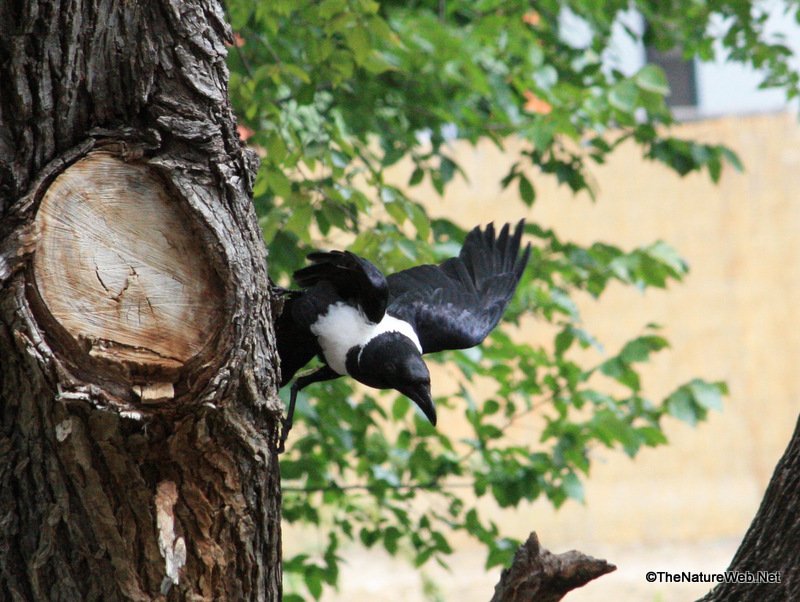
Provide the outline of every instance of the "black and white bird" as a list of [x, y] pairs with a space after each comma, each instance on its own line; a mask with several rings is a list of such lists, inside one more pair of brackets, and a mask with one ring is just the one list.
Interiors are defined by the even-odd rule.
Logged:
[[310, 384], [348, 375], [365, 385], [379, 389], [395, 389], [413, 400], [432, 424], [436, 425], [436, 411], [431, 394], [430, 373], [421, 355], [442, 350], [469, 348], [480, 344], [498, 323], [514, 294], [530, 256], [530, 244], [520, 253], [524, 219], [511, 234], [508, 223], [496, 234], [492, 223], [482, 230], [478, 226], [468, 234], [458, 257], [450, 258], [437, 265], [421, 265], [386, 276], [371, 262], [348, 251], [313, 252], [308, 257], [312, 264], [294, 272], [294, 281], [303, 289], [287, 291], [283, 312], [277, 321], [276, 336], [281, 365], [281, 386], [286, 385], [300, 369], [316, 356], [323, 362], [315, 371], [298, 377], [292, 386], [289, 407], [279, 445], [281, 452], [292, 423], [297, 393]]

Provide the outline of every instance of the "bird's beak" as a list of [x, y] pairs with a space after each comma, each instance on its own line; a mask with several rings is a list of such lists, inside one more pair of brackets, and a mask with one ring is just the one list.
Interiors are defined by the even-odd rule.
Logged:
[[434, 427], [437, 421], [436, 410], [432, 398], [430, 384], [426, 383], [424, 384], [416, 384], [399, 388], [398, 390], [416, 403]]

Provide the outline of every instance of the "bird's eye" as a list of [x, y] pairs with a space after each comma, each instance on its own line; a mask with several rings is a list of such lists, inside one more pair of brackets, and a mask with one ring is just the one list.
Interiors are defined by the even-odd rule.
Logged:
[[391, 373], [395, 373], [397, 369], [396, 365], [394, 362], [390, 361], [385, 364], [385, 368], [387, 372]]

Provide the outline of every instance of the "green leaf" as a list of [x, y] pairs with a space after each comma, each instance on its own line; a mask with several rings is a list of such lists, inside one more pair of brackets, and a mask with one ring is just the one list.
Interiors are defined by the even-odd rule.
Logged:
[[638, 429], [638, 432], [641, 436], [645, 445], [653, 447], [668, 443], [667, 437], [660, 428], [649, 426], [643, 426]]
[[668, 346], [667, 340], [663, 337], [652, 335], [637, 338], [625, 344], [619, 356], [624, 363], [642, 362], [649, 360], [650, 354], [660, 350]]
[[296, 204], [288, 220], [284, 225], [284, 228], [295, 233], [303, 240], [310, 240], [310, 235], [309, 228], [314, 209], [312, 205], [307, 202], [301, 202]]
[[614, 357], [601, 364], [599, 368], [600, 372], [616, 380], [634, 391], [640, 390], [640, 382], [638, 374], [626, 363], [619, 357]]
[[402, 533], [398, 527], [390, 526], [385, 530], [383, 541], [385, 549], [393, 556], [397, 554], [399, 547], [399, 542], [402, 536]]
[[518, 542], [514, 542], [504, 537], [494, 545], [490, 547], [485, 566], [486, 570], [496, 566], [510, 566], [515, 551], [518, 546]]
[[653, 64], [648, 64], [639, 71], [635, 76], [635, 82], [637, 86], [644, 90], [665, 96], [670, 93], [669, 85], [665, 74], [662, 68]]
[[486, 415], [492, 415], [496, 413], [500, 410], [500, 405], [496, 400], [490, 399], [484, 403], [483, 408], [483, 413]]
[[277, 196], [287, 198], [292, 194], [291, 180], [279, 170], [270, 169], [264, 172], [264, 178], [272, 192]]
[[458, 166], [453, 160], [447, 157], [442, 156], [440, 162], [440, 166], [439, 170], [442, 184], [448, 184], [453, 178]]
[[362, 544], [368, 548], [371, 548], [379, 540], [380, 536], [380, 532], [374, 529], [362, 528], [359, 534]]
[[535, 200], [535, 193], [534, 188], [529, 179], [525, 175], [520, 173], [519, 176], [519, 190], [521, 198], [526, 205], [532, 206]]
[[729, 149], [724, 147], [720, 147], [720, 152], [722, 157], [726, 159], [736, 170], [740, 172], [744, 171], [744, 167], [740, 159], [737, 154], [733, 151]]
[[430, 226], [430, 220], [428, 216], [420, 205], [415, 203], [410, 205], [411, 221], [417, 231], [417, 237], [421, 240], [428, 240], [431, 231]]
[[347, 0], [323, 0], [317, 9], [320, 17], [323, 19], [327, 20], [344, 11], [347, 6]]
[[319, 600], [322, 596], [323, 578], [322, 572], [312, 565], [308, 569], [306, 572], [305, 584], [309, 591], [309, 592], [315, 600]]
[[424, 171], [421, 167], [416, 167], [413, 172], [409, 180], [409, 186], [415, 186], [419, 184], [423, 179], [424, 175]]
[[677, 275], [681, 275], [688, 272], [688, 266], [684, 259], [669, 245], [663, 241], [658, 241], [647, 247], [647, 254], [658, 260], [670, 268]]
[[259, 222], [265, 242], [269, 245], [271, 243], [278, 231], [284, 224], [283, 218], [284, 214], [283, 210], [279, 208], [273, 208], [270, 212], [259, 218]]
[[623, 80], [611, 89], [608, 96], [609, 102], [612, 106], [625, 113], [633, 113], [636, 105], [636, 101], [638, 93], [634, 81], [628, 80]]
[[355, 56], [357, 62], [361, 64], [370, 53], [371, 51], [369, 35], [367, 31], [361, 27], [356, 26], [345, 30], [345, 36], [349, 47]]
[[559, 356], [563, 355], [566, 350], [570, 347], [575, 339], [574, 331], [568, 326], [558, 333], [555, 339], [555, 354]]
[[693, 399], [689, 391], [683, 386], [667, 398], [666, 405], [669, 413], [676, 418], [692, 426], [696, 425], [700, 417]]
[[359, 62], [362, 67], [374, 75], [382, 74], [393, 69], [393, 65], [382, 53], [375, 49], [371, 49], [368, 53], [360, 58]]
[[562, 487], [567, 496], [583, 504], [585, 500], [584, 495], [584, 488], [582, 483], [577, 476], [573, 472], [569, 472], [564, 477], [562, 483]]
[[410, 403], [408, 399], [404, 396], [397, 396], [394, 401], [392, 407], [392, 417], [394, 421], [400, 421], [408, 412], [410, 408]]
[[720, 411], [722, 410], [722, 396], [727, 394], [727, 387], [722, 383], [711, 383], [698, 379], [693, 379], [687, 386], [696, 403], [705, 408]]

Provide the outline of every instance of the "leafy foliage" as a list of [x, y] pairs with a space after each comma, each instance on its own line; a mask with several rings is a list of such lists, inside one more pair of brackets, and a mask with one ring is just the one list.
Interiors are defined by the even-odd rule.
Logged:
[[[788, 63], [788, 49], [763, 34], [767, 10], [749, 2], [620, 2], [489, 0], [317, 0], [301, 3], [288, 0], [228, 1], [228, 11], [238, 42], [230, 49], [231, 95], [248, 143], [262, 152], [262, 166], [254, 190], [256, 207], [269, 248], [272, 277], [285, 282], [311, 249], [346, 238], [352, 249], [393, 270], [455, 254], [465, 233], [450, 220], [432, 220], [411, 192], [426, 179], [440, 194], [460, 171], [452, 145], [489, 139], [500, 147], [512, 135], [527, 144], [508, 174], [497, 174], [503, 185], [518, 190], [522, 210], [536, 201], [535, 180], [552, 176], [573, 191], [589, 191], [591, 165], [602, 163], [624, 140], [639, 144], [644, 160], [661, 161], [681, 175], [704, 170], [716, 182], [725, 163], [741, 169], [736, 155], [726, 148], [671, 136], [665, 73], [652, 64], [627, 75], [616, 69], [609, 50], [614, 25], [632, 4], [650, 23], [644, 34], [628, 33], [662, 49], [682, 47], [686, 56], [708, 60], [723, 50], [733, 59], [763, 69], [765, 86], [782, 86], [794, 97], [799, 79]], [[544, 496], [557, 506], [569, 499], [583, 501], [582, 480], [589, 474], [593, 447], [620, 449], [632, 457], [641, 447], [666, 444], [661, 422], [669, 415], [693, 425], [719, 406], [726, 385], [693, 379], [659, 402], [647, 398], [637, 368], [669, 343], [651, 326], [597, 366], [579, 365], [577, 350], [599, 345], [583, 324], [574, 300], [577, 294], [599, 298], [612, 280], [640, 288], [664, 288], [684, 277], [688, 267], [669, 245], [661, 241], [628, 252], [610, 244], [576, 245], [535, 223], [525, 229], [535, 244], [531, 265], [507, 319], [513, 323], [525, 312], [552, 326], [553, 340], [522, 344], [506, 329], [498, 329], [480, 349], [442, 354], [438, 359], [457, 371], [460, 394], [435, 401], [447, 420], [465, 420], [472, 434], [457, 442], [419, 417], [407, 399], [354, 388], [347, 379], [315, 385], [299, 397], [297, 427], [282, 461], [285, 521], [325, 527], [327, 535], [319, 550], [284, 560], [291, 601], [305, 592], [315, 598], [337, 582], [340, 545], [350, 540], [410, 557], [413, 564], [447, 560], [450, 532], [464, 530], [487, 547], [487, 566], [508, 563], [517, 544], [475, 509], [474, 499], [489, 496], [502, 508]], [[402, 159], [413, 165], [407, 187], [389, 185], [385, 172]], [[579, 45], [564, 31], [567, 12], [583, 21], [589, 36]], [[493, 394], [476, 399], [474, 381], [494, 381]], [[519, 436], [521, 424], [535, 425], [536, 438]]]

